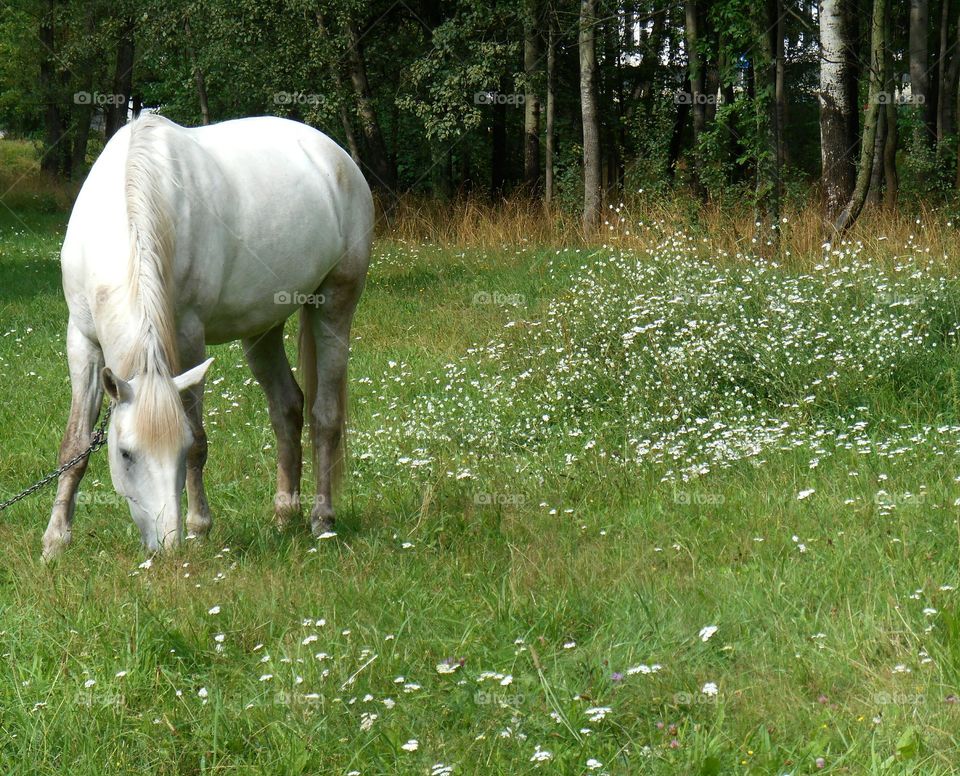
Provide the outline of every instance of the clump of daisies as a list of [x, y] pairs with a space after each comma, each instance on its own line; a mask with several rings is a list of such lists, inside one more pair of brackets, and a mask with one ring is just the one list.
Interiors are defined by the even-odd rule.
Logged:
[[936, 368], [946, 348], [957, 347], [959, 294], [956, 282], [940, 277], [927, 256], [903, 258], [896, 267], [876, 267], [856, 244], [826, 248], [821, 263], [808, 273], [787, 272], [774, 262], [750, 256], [706, 258], [692, 237], [675, 233], [642, 254], [608, 249], [589, 255], [561, 250], [547, 272], [563, 279], [572, 260], [582, 264], [572, 283], [538, 315], [510, 321], [499, 338], [471, 348], [433, 373], [422, 374], [403, 361], [390, 362], [383, 374], [360, 377], [376, 426], [357, 430], [358, 465], [386, 477], [402, 468], [406, 477], [471, 478], [494, 462], [516, 465], [536, 476], [556, 469], [558, 459], [570, 468], [589, 456], [624, 467], [656, 464], [666, 479], [686, 479], [778, 447], [806, 445], [818, 451], [826, 437], [843, 440], [868, 434], [864, 398], [890, 387], [900, 392]]

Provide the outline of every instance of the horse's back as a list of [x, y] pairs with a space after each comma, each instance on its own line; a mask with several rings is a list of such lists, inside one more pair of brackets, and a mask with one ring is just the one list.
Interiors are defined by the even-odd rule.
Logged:
[[369, 189], [359, 169], [349, 155], [333, 140], [316, 129], [292, 120], [269, 116], [233, 120], [213, 125], [186, 130], [207, 153], [221, 165], [221, 171], [237, 185], [249, 185], [259, 182], [267, 183], [270, 190], [291, 192], [285, 188], [293, 184], [316, 184], [319, 176], [338, 186], [343, 194], [359, 203], [369, 200]]
[[106, 288], [123, 287], [130, 259], [130, 197], [148, 188], [175, 230], [172, 263], [177, 314], [193, 316], [206, 328], [209, 341], [222, 341], [250, 335], [288, 316], [296, 307], [277, 304], [276, 300], [314, 292], [334, 266], [350, 263], [356, 273], [365, 273], [372, 236], [374, 213], [370, 190], [355, 162], [332, 139], [305, 124], [276, 117], [238, 119], [204, 127], [186, 128], [151, 113], [124, 127], [111, 139], [83, 186], [71, 218], [63, 250], [64, 288], [72, 308], [86, 317]]

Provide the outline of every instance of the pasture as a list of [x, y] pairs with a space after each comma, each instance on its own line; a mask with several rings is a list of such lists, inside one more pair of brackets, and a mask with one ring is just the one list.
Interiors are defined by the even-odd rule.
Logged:
[[[113, 493], [104, 453], [95, 455], [82, 486], [72, 546], [50, 567], [40, 562], [40, 541], [53, 498], [49, 489], [0, 514], [0, 768], [4, 773], [523, 774], [660, 774], [953, 773], [959, 758], [960, 414], [960, 286], [921, 221], [906, 240], [850, 243], [777, 262], [721, 249], [707, 231], [624, 215], [637, 240], [567, 248], [538, 245], [446, 246], [385, 236], [376, 243], [368, 286], [358, 312], [350, 371], [350, 452], [335, 538], [314, 541], [304, 525], [278, 534], [270, 520], [276, 463], [265, 403], [236, 345], [213, 347], [205, 410], [211, 453], [206, 475], [215, 524], [210, 540], [146, 560], [125, 504]], [[8, 496], [53, 467], [69, 400], [58, 262], [65, 214], [27, 204], [16, 215], [0, 213], [0, 494]]]

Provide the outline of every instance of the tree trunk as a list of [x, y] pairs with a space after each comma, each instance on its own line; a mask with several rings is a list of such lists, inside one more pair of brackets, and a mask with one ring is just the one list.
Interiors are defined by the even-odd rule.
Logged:
[[876, 206], [881, 200], [881, 193], [884, 171], [884, 150], [886, 139], [886, 114], [885, 105], [878, 110], [878, 120], [871, 174], [866, 201], [867, 205]]
[[360, 45], [360, 35], [355, 24], [352, 20], [344, 24], [347, 42], [347, 65], [356, 100], [367, 159], [365, 167], [371, 179], [371, 184], [385, 194], [391, 202], [395, 196], [396, 174], [391, 165], [378, 118], [376, 112]]
[[886, 63], [887, 7], [890, 0], [874, 0], [871, 28], [871, 45], [869, 79], [868, 104], [864, 125], [860, 163], [854, 191], [850, 199], [835, 221], [834, 228], [837, 234], [842, 234], [852, 226], [861, 212], [867, 196], [872, 172], [879, 112], [881, 106], [880, 93], [887, 81], [886, 74]]
[[362, 160], [360, 148], [353, 129], [352, 123], [346, 103], [341, 98], [338, 110], [348, 150], [354, 162], [360, 165]]
[[536, 194], [540, 189], [540, 76], [542, 68], [541, 33], [542, 9], [539, 0], [526, 0], [524, 27], [524, 73], [525, 77], [524, 154], [524, 179], [529, 193]]
[[469, 137], [460, 147], [459, 168], [459, 190], [464, 193], [469, 193], [472, 189], [473, 184], [471, 166], [471, 154], [470, 156], [471, 143]]
[[[348, 149], [352, 159], [358, 166], [362, 166], [362, 157], [360, 147], [353, 126], [346, 99], [347, 91], [344, 86], [340, 70], [341, 63], [337, 57], [327, 63], [327, 69], [336, 92], [338, 103], [338, 112]], [[329, 39], [329, 37], [322, 13], [318, 11], [316, 15], [317, 28], [322, 38]]]
[[700, 21], [701, 11], [698, 0], [684, 0], [685, 20], [685, 47], [688, 63], [688, 73], [690, 89], [690, 100], [693, 130], [694, 166], [695, 172], [691, 179], [695, 193], [701, 197], [705, 196], [705, 188], [697, 172], [698, 166], [696, 160], [699, 155], [699, 142], [706, 129], [706, 120], [707, 116], [704, 74], [698, 47], [700, 31]]
[[583, 232], [588, 237], [596, 232], [600, 225], [601, 207], [601, 177], [600, 126], [596, 64], [596, 0], [581, 0], [578, 43], [580, 66], [580, 86], [583, 133], [584, 196], [583, 219]]
[[677, 167], [679, 161], [682, 144], [683, 131], [685, 127], [689, 113], [690, 107], [688, 103], [682, 103], [677, 106], [677, 111], [671, 135], [670, 143], [668, 148], [667, 171], [671, 180], [675, 179]]
[[884, 207], [887, 212], [892, 213], [896, 210], [899, 182], [896, 161], [898, 141], [898, 110], [895, 98], [897, 77], [894, 64], [893, 51], [894, 30], [891, 7], [889, 2], [886, 7], [885, 24], [885, 38], [886, 42], [884, 63], [885, 71], [885, 81], [884, 90], [887, 97], [884, 107], [884, 140], [883, 151]]
[[935, 127], [936, 141], [939, 150], [944, 138], [943, 133], [943, 101], [948, 59], [950, 52], [948, 48], [951, 0], [941, 0], [941, 11], [939, 29], [939, 50], [936, 67], [936, 80], [932, 90], [936, 95]]
[[787, 101], [785, 75], [785, 23], [784, 0], [777, 0], [773, 6], [777, 16], [771, 23], [776, 25], [776, 36], [774, 40], [775, 64], [775, 95], [776, 133], [778, 192], [778, 197], [782, 197], [783, 190], [782, 171], [787, 161], [788, 155], [787, 145], [784, 141], [784, 132], [786, 125]]
[[849, 154], [849, 170], [851, 185], [851, 190], [856, 177], [856, 162], [859, 157], [860, 143], [862, 139], [860, 85], [862, 76], [868, 66], [869, 56], [870, 21], [867, 17], [865, 32], [861, 31], [862, 14], [869, 13], [867, 9], [874, 0], [841, 0], [844, 6], [845, 28], [845, 38], [847, 42], [847, 59], [845, 71], [845, 79], [847, 103], [850, 109], [847, 126], [848, 134], [846, 147]]
[[192, 40], [192, 35], [189, 20], [186, 20], [184, 25], [188, 56], [189, 56], [196, 86], [201, 115], [201, 121], [204, 126], [209, 125], [210, 121], [210, 114], [205, 79], [205, 75], [203, 69], [199, 66]]
[[848, 89], [850, 46], [845, 16], [847, 0], [820, 0], [819, 18], [820, 32], [820, 91], [821, 175], [825, 198], [825, 218], [832, 222], [850, 198], [854, 187], [855, 171], [849, 137], [853, 110]]
[[607, 129], [608, 140], [607, 145], [608, 171], [607, 182], [604, 190], [618, 202], [623, 202], [623, 188], [625, 176], [623, 153], [626, 143], [625, 123], [623, 119], [623, 110], [625, 98], [623, 88], [624, 84], [622, 46], [620, 31], [620, 15], [615, 15], [613, 19], [608, 19], [604, 26], [605, 32], [606, 50], [605, 61], [612, 63], [612, 77], [609, 82], [609, 87], [604, 89], [607, 106], [604, 114], [610, 117]]
[[[496, 100], [492, 110], [491, 180], [491, 191], [495, 197], [502, 195], [506, 183], [507, 147], [506, 106], [503, 100]], [[507, 91], [507, 82], [506, 77], [502, 76], [499, 82], [498, 93], [503, 96]]]
[[546, 73], [547, 79], [546, 91], [545, 166], [545, 187], [544, 198], [545, 204], [549, 209], [554, 195], [555, 111], [556, 65], [556, 28], [551, 0], [547, 8], [547, 17], [548, 32]]
[[[83, 176], [86, 166], [86, 152], [90, 133], [93, 114], [93, 105], [92, 100], [82, 104], [75, 104], [72, 111], [72, 138], [71, 165], [68, 171], [71, 180], [78, 180]], [[82, 92], [90, 94], [94, 89], [94, 70], [96, 66], [96, 60], [86, 57], [77, 62], [74, 68], [74, 72], [80, 71], [82, 81]], [[86, 12], [84, 23], [84, 32], [91, 39], [94, 35], [96, 30], [94, 13], [91, 9]]]
[[778, 100], [782, 86], [779, 74], [782, 55], [782, 10], [780, 0], [765, 0], [760, 27], [758, 31], [762, 66], [757, 69], [756, 76], [758, 80], [757, 88], [756, 113], [758, 136], [765, 138], [765, 148], [760, 152], [756, 172], [756, 201], [757, 211], [755, 223], [767, 225], [765, 232], [757, 237], [764, 241], [771, 236], [775, 237], [780, 220], [782, 140], [782, 132], [779, 124], [781, 112]]
[[929, 120], [929, 104], [931, 97], [930, 91], [928, 38], [929, 10], [928, 0], [910, 0], [909, 25], [909, 66], [912, 100], [918, 114], [923, 117], [923, 124], [918, 126], [917, 139], [930, 145], [935, 139], [936, 132], [935, 123], [932, 127]]
[[637, 67], [627, 109], [624, 116], [625, 122], [630, 122], [634, 116], [638, 102], [652, 93], [653, 89], [653, 81], [660, 63], [663, 34], [666, 22], [667, 10], [663, 9], [653, 14], [653, 24], [645, 43], [641, 61]]
[[[940, 60], [938, 64], [938, 100], [937, 131], [938, 143], [942, 143], [949, 137], [956, 133], [956, 109], [955, 96], [958, 92], [958, 79], [960, 72], [960, 18], [951, 13], [952, 8], [960, 8], [960, 4], [944, 0], [940, 36]], [[949, 42], [949, 30], [956, 28], [956, 39], [952, 47]]]
[[44, 151], [41, 161], [41, 170], [54, 176], [60, 172], [60, 155], [56, 148], [61, 139], [61, 122], [55, 60], [55, 16], [57, 4], [56, 0], [46, 0], [38, 34], [40, 45], [40, 84], [42, 96], [45, 105], [44, 114]]
[[[86, 154], [91, 128], [93, 113], [93, 107], [91, 103], [76, 106], [74, 110], [73, 131], [73, 145], [71, 155], [71, 164], [68, 176], [73, 180], [81, 180], [86, 168]], [[92, 89], [93, 79], [93, 72], [87, 72], [84, 77], [84, 91], [89, 93]]]
[[134, 21], [127, 19], [121, 29], [120, 38], [118, 42], [114, 77], [113, 82], [113, 94], [121, 97], [114, 105], [112, 102], [106, 113], [105, 128], [106, 136], [108, 140], [127, 122], [129, 101], [131, 97], [134, 62]]
[[732, 166], [732, 172], [727, 178], [727, 183], [740, 182], [747, 176], [742, 159], [745, 155], [745, 150], [739, 135], [735, 130], [733, 113], [729, 112], [736, 99], [736, 94], [733, 79], [729, 76], [733, 67], [728, 43], [721, 32], [718, 46], [719, 50], [718, 65], [721, 76], [720, 94], [721, 98], [721, 105], [727, 107], [727, 112], [721, 114], [721, 127], [723, 131], [720, 135], [723, 146], [723, 154]]
[[[885, 137], [883, 150], [884, 164], [884, 208], [891, 213], [896, 210], [898, 196], [899, 182], [896, 164], [896, 154], [898, 142], [897, 115], [897, 108], [892, 100], [885, 105]], [[891, 77], [889, 81], [892, 95], [893, 81]]]

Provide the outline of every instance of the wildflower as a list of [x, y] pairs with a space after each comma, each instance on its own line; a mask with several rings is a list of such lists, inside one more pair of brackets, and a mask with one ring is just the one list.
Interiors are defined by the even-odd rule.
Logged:
[[706, 642], [718, 631], [718, 626], [714, 625], [710, 625], [702, 628], [699, 632], [699, 637], [702, 642]]
[[584, 712], [588, 717], [590, 722], [598, 722], [603, 720], [607, 714], [611, 713], [612, 709], [609, 707], [593, 707], [588, 709]]
[[541, 749], [539, 743], [535, 748], [534, 752], [530, 759], [531, 762], [545, 762], [552, 759], [553, 755], [550, 751]]

